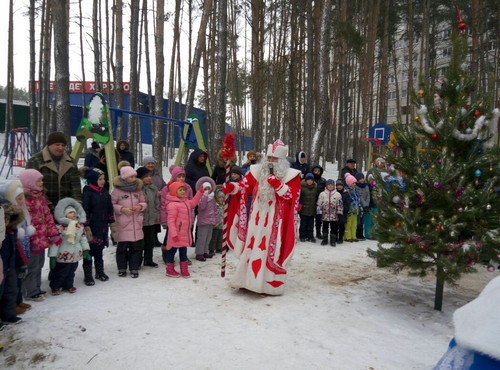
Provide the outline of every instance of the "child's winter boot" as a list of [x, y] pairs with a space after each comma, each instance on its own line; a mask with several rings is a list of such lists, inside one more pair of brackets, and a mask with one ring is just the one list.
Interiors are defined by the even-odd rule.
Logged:
[[330, 234], [330, 246], [335, 247], [336, 245], [336, 235], [332, 234]]
[[166, 263], [166, 276], [176, 278], [177, 278], [181, 275], [175, 270], [175, 267], [174, 263]]
[[191, 277], [188, 269], [188, 261], [181, 261], [180, 264], [180, 268], [182, 277], [186, 278], [190, 278]]
[[84, 262], [83, 266], [84, 276], [84, 284], [88, 286], [92, 286], [95, 285], [95, 282], [92, 276], [92, 265], [91, 263], [85, 264]]
[[96, 273], [95, 278], [99, 280], [104, 282], [109, 280], [109, 277], [105, 274], [104, 269], [104, 265], [102, 260], [96, 260], [95, 263]]

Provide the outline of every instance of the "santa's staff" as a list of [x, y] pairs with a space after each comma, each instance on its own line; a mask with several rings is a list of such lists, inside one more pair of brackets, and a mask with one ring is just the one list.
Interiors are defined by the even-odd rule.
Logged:
[[[225, 163], [225, 182], [229, 182], [230, 174], [231, 161], [235, 156], [235, 137], [232, 133], [227, 133], [224, 138], [221, 151], [221, 155]], [[221, 277], [225, 277], [226, 260], [226, 256], [228, 247], [228, 236], [229, 232], [227, 220], [228, 215], [229, 195], [225, 193], [224, 212], [224, 216], [223, 223], [224, 221], [223, 238], [222, 250], [221, 273]]]

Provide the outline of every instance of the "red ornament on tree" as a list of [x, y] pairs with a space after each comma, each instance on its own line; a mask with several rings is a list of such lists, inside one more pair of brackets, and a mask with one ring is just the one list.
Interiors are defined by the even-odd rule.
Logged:
[[437, 224], [436, 229], [438, 232], [442, 231], [442, 226], [440, 225], [438, 225]]
[[458, 18], [458, 27], [461, 32], [464, 33], [466, 28], [466, 25], [461, 16], [459, 7], [460, 6], [456, 5], [456, 9]]
[[436, 140], [438, 137], [439, 136], [435, 133], [431, 135], [431, 138], [434, 140]]
[[480, 111], [476, 110], [474, 112], [474, 116], [477, 118], [479, 118], [481, 115]]

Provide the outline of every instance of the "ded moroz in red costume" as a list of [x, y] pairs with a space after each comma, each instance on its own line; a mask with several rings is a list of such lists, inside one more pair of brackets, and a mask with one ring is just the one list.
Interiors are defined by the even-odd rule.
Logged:
[[[239, 183], [226, 183], [225, 191], [232, 195], [229, 207], [226, 226], [228, 230], [228, 245], [239, 259], [231, 284], [234, 288], [244, 288], [257, 293], [273, 295], [281, 295], [284, 291], [284, 285], [287, 273], [286, 268], [291, 259], [295, 245], [295, 236], [298, 219], [298, 202], [300, 194], [300, 171], [290, 168], [286, 157], [289, 149], [278, 139], [276, 142], [268, 146], [267, 157], [262, 163], [251, 166], [248, 174]], [[247, 200], [249, 194], [253, 194], [250, 212], [247, 220]]]

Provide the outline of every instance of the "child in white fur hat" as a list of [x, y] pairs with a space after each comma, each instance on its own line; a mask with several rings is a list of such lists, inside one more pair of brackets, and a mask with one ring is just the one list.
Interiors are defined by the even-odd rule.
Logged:
[[72, 198], [64, 198], [59, 201], [54, 211], [54, 216], [59, 225], [58, 226], [59, 231], [64, 241], [58, 246], [53, 244], [49, 250], [50, 263], [52, 270], [52, 277], [50, 282], [50, 286], [52, 290], [52, 295], [59, 295], [61, 291], [66, 291], [70, 293], [75, 293], [77, 289], [73, 285], [76, 270], [79, 262], [82, 258], [91, 259], [90, 252], [90, 247], [84, 229], [84, 224], [86, 221], [86, 214], [79, 202]]
[[218, 222], [218, 213], [214, 196], [215, 186], [214, 180], [208, 177], [202, 177], [197, 182], [195, 187], [197, 191], [202, 188], [204, 193], [198, 205], [197, 227], [196, 254], [196, 260], [201, 261], [206, 261], [207, 258], [212, 258], [214, 255], [209, 253], [209, 246], [212, 236], [213, 226]]

